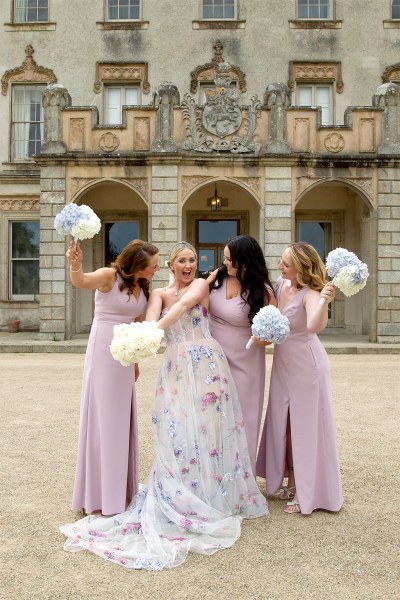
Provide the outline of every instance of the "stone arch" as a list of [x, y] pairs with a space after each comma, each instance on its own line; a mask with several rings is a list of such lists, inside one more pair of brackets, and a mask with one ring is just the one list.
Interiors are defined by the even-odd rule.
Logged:
[[79, 204], [82, 197], [92, 190], [105, 184], [109, 184], [120, 185], [131, 190], [140, 197], [144, 204], [148, 207], [148, 181], [146, 177], [130, 178], [124, 178], [122, 179], [109, 177], [101, 178], [94, 178], [71, 177], [71, 197], [70, 201]]

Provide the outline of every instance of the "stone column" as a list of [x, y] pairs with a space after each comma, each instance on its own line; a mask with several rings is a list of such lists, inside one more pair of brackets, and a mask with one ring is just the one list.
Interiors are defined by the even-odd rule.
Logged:
[[58, 234], [54, 228], [54, 218], [62, 209], [65, 205], [65, 166], [43, 165], [41, 169], [40, 227], [40, 331], [38, 339], [53, 340], [64, 340], [66, 336], [66, 302], [65, 298], [66, 288], [66, 260], [65, 256], [66, 248], [65, 236]]
[[286, 141], [287, 135], [287, 119], [286, 110], [291, 104], [289, 88], [282, 83], [272, 83], [267, 86], [264, 96], [264, 103], [270, 111], [268, 141], [266, 148], [266, 153], [283, 154], [288, 154], [292, 150], [290, 144]]
[[266, 167], [265, 174], [265, 254], [268, 268], [271, 269], [273, 281], [280, 274], [276, 267], [281, 257], [282, 252], [292, 241], [292, 221], [291, 198], [291, 167]]
[[169, 279], [169, 270], [165, 266], [165, 261], [168, 257], [171, 246], [180, 239], [178, 208], [178, 167], [175, 165], [152, 165], [152, 199], [150, 211], [150, 217], [149, 240], [159, 248], [160, 252], [160, 272], [156, 274], [154, 281], [155, 287], [160, 287], [167, 284]]
[[399, 168], [378, 168], [378, 248], [377, 283], [377, 341], [381, 343], [400, 343], [400, 337], [400, 175]]
[[63, 154], [67, 151], [67, 147], [63, 140], [62, 115], [62, 109], [71, 104], [71, 98], [67, 90], [64, 86], [57, 84], [49, 84], [43, 94], [42, 101], [44, 109], [44, 141], [41, 148], [41, 153], [50, 154]]
[[154, 95], [154, 104], [158, 110], [156, 122], [156, 139], [151, 148], [153, 152], [176, 152], [177, 148], [176, 144], [173, 138], [174, 124], [173, 107], [180, 103], [180, 95], [177, 87], [171, 83], [165, 82], [159, 86], [157, 91]]

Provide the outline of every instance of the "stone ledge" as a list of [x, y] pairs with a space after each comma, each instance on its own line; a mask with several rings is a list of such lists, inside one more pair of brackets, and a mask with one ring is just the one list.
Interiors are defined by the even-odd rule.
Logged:
[[289, 27], [292, 29], [342, 29], [342, 20], [320, 20], [296, 19], [294, 20], [289, 20]]
[[31, 22], [29, 23], [5, 23], [4, 25], [5, 31], [48, 31], [54, 31], [56, 28], [56, 22], [41, 22], [43, 23], [35, 22]]
[[219, 20], [209, 20], [205, 19], [203, 20], [198, 20], [192, 21], [192, 28], [195, 30], [220, 29], [244, 29], [246, 21], [244, 20], [227, 20], [223, 19]]
[[147, 30], [149, 25], [149, 21], [103, 21], [101, 22], [96, 22], [97, 29], [100, 30]]

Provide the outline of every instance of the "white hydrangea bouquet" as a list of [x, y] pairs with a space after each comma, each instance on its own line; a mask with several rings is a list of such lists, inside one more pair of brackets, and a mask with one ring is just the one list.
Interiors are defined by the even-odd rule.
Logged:
[[[332, 278], [333, 284], [346, 296], [352, 296], [365, 287], [369, 274], [367, 265], [360, 260], [354, 253], [339, 247], [329, 253], [326, 259], [327, 275]], [[322, 297], [320, 301], [321, 306], [326, 302]]]
[[142, 322], [135, 322], [128, 324], [120, 324], [114, 326], [114, 335], [110, 347], [111, 353], [114, 359], [120, 362], [122, 366], [127, 366], [152, 356], [158, 352], [164, 335], [164, 331], [158, 327], [156, 321]]
[[80, 239], [80, 240], [93, 238], [100, 230], [101, 224], [100, 220], [91, 208], [85, 205], [78, 206], [72, 202], [64, 207], [60, 213], [55, 217], [54, 226], [58, 233], [66, 235], [72, 235], [74, 239], [75, 243]]
[[[290, 324], [288, 318], [281, 313], [277, 307], [270, 305], [260, 309], [254, 317], [252, 327], [252, 334], [263, 341], [271, 342], [275, 344], [279, 344], [285, 341], [289, 335], [290, 331]], [[253, 343], [253, 339], [251, 338], [246, 344], [246, 348], [249, 349]]]

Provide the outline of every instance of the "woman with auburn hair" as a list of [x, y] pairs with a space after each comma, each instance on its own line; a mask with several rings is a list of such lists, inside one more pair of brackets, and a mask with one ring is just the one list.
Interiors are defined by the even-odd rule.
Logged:
[[[282, 487], [281, 499], [289, 500], [284, 512], [309, 514], [316, 509], [339, 511], [343, 502], [332, 405], [329, 363], [326, 352], [317, 336], [326, 326], [328, 318], [328, 305], [334, 299], [335, 289], [333, 284], [327, 280], [325, 267], [316, 250], [307, 243], [299, 242], [290, 245], [283, 253], [279, 266], [281, 273], [276, 288], [278, 307], [290, 322], [290, 334], [287, 340], [274, 348], [268, 407], [257, 460], [256, 474], [266, 479], [267, 492], [274, 494]], [[288, 486], [282, 488], [284, 476], [288, 476]], [[323, 305], [319, 304], [322, 297], [325, 301]]]
[[70, 277], [73, 285], [83, 289], [95, 290], [95, 312], [85, 358], [82, 392], [77, 464], [72, 506], [74, 512], [82, 509], [86, 513], [100, 512], [104, 515], [111, 515], [124, 511], [138, 489], [137, 456], [137, 431], [135, 383], [139, 375], [138, 365], [126, 368], [112, 358], [110, 351], [114, 325], [141, 320], [149, 297], [149, 283], [158, 269], [158, 247], [141, 240], [132, 240], [122, 251], [110, 267], [104, 267], [90, 273], [84, 273], [82, 269], [83, 254], [79, 244], [72, 243], [66, 255], [70, 263]]
[[247, 441], [253, 474], [255, 474], [256, 455], [264, 400], [265, 378], [265, 347], [268, 343], [257, 341], [248, 350], [245, 346], [252, 335], [251, 328], [253, 317], [263, 306], [271, 304], [276, 305], [276, 301], [262, 249], [253, 236], [241, 235], [229, 239], [225, 247], [223, 265], [211, 274], [208, 280], [210, 287], [210, 332], [221, 345], [226, 355], [238, 393], [243, 416]]

